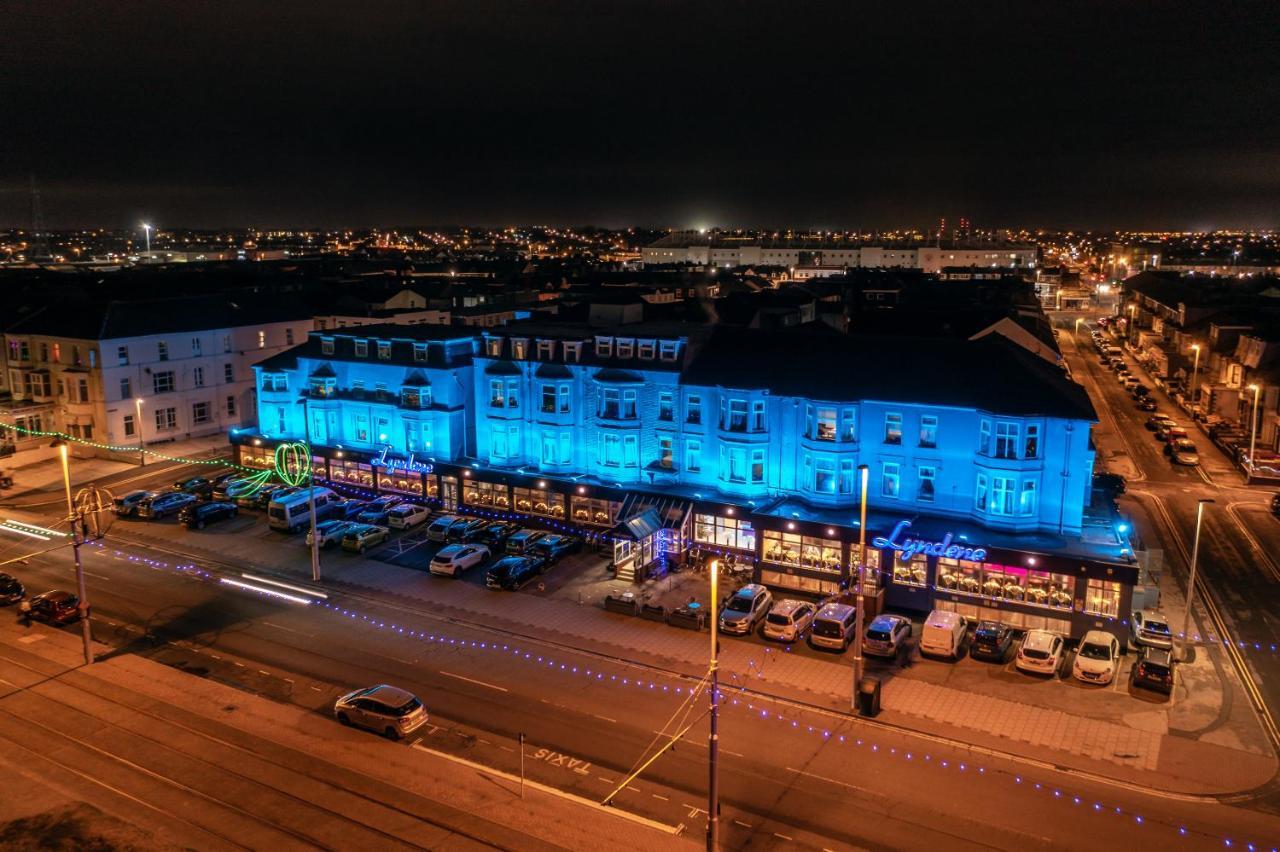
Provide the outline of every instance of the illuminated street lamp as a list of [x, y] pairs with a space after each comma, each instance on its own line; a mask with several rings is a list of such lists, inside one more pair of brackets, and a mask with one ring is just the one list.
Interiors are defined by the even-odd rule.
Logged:
[[1251, 434], [1249, 458], [1249, 472], [1251, 476], [1254, 471], [1255, 465], [1256, 440], [1258, 407], [1261, 387], [1258, 383], [1248, 385], [1248, 390], [1254, 391], [1254, 396], [1251, 420]]
[[1203, 514], [1205, 505], [1215, 503], [1215, 499], [1205, 498], [1198, 499], [1195, 532], [1194, 536], [1186, 605], [1181, 633], [1183, 644], [1181, 658], [1185, 660], [1189, 626], [1197, 579], [1198, 555]]
[[136, 418], [139, 448], [139, 457], [140, 467], [145, 465], [145, 454], [143, 432], [142, 410], [143, 398], [135, 398], [135, 404]]
[[[84, 659], [85, 665], [94, 663], [89, 607], [87, 599], [87, 590], [80, 552], [80, 547], [86, 532], [83, 518], [78, 515], [72, 496], [69, 469], [68, 444], [62, 441], [58, 446], [64, 483], [72, 541], [77, 586], [78, 608], [80, 617]], [[80, 522], [78, 531], [76, 521]]]
[[860, 505], [859, 550], [857, 583], [852, 692], [851, 697], [851, 709], [856, 713], [858, 696], [863, 672], [863, 639], [865, 614], [863, 594], [864, 590], [866, 555], [866, 526], [869, 465], [863, 464], [858, 466], [861, 492]]
[[718, 597], [718, 579], [721, 563], [714, 559], [710, 564], [710, 585], [711, 617], [710, 631], [711, 639], [709, 672], [710, 680], [710, 722], [708, 747], [709, 757], [708, 817], [707, 848], [710, 852], [719, 852], [718, 747], [718, 623], [720, 608]]
[[1193, 407], [1197, 403], [1197, 383], [1198, 365], [1201, 347], [1200, 344], [1192, 344], [1190, 348], [1194, 351], [1194, 359], [1192, 380], [1191, 397]]
[[1074, 328], [1073, 337], [1078, 338], [1078, 334], [1080, 326], [1083, 320], [1083, 317], [1077, 317], [1074, 322]]
[[144, 230], [146, 245], [146, 253], [149, 261], [151, 249], [150, 244], [150, 237], [152, 226], [147, 223], [143, 223], [142, 226]]

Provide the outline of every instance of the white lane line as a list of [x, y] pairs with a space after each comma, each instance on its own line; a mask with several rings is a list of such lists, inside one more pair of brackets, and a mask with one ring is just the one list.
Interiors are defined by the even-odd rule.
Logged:
[[611, 723], [616, 724], [618, 720], [597, 714], [592, 714], [595, 718]]
[[516, 749], [504, 745], [500, 745], [499, 748], [510, 753], [515, 753]]
[[482, 686], [505, 693], [509, 691], [507, 688], [464, 676], [441, 670], [439, 670], [438, 674]]
[[486, 745], [490, 745], [493, 744], [489, 740], [482, 738], [477, 738], [479, 742]]
[[781, 839], [788, 841], [793, 841], [794, 838], [780, 833], [774, 832], [774, 836]]
[[259, 673], [266, 675], [270, 675], [270, 671], [264, 670], [259, 669], [258, 672]]
[[87, 576], [92, 577], [97, 579], [109, 581], [111, 578], [101, 575], [96, 574], [86, 571], [82, 572]]
[[310, 688], [315, 691], [323, 691], [321, 688], [313, 685], [311, 685]]
[[613, 779], [606, 778], [605, 776], [597, 776], [599, 780], [605, 783], [610, 784], [614, 783]]
[[814, 778], [828, 783], [840, 785], [851, 789], [867, 792], [866, 788], [859, 787], [855, 785], [829, 777], [790, 767], [785, 767], [788, 771]]
[[751, 829], [753, 825], [736, 819], [732, 822], [737, 825], [744, 828]]
[[241, 662], [235, 661], [233, 661], [235, 666], [241, 667], [245, 667], [245, 664]]
[[630, 791], [640, 793], [641, 791], [640, 789], [632, 786], [627, 786], [626, 789]]
[[720, 749], [720, 753], [736, 757], [744, 757], [744, 755], [721, 747]]
[[279, 630], [296, 634], [311, 638], [315, 638], [315, 634], [309, 633], [292, 628], [277, 624], [272, 622], [264, 621], [263, 625], [270, 626]]
[[658, 794], [651, 794], [652, 797], [663, 801], [670, 801], [669, 797], [662, 796]]

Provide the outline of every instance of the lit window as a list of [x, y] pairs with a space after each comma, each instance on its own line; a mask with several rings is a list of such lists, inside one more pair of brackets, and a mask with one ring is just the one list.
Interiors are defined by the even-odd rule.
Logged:
[[978, 474], [976, 480], [974, 505], [976, 510], [980, 512], [986, 512], [987, 508], [987, 496], [988, 484], [986, 475], [982, 474]]
[[754, 484], [763, 484], [765, 479], [765, 450], [761, 449], [756, 449], [751, 451], [751, 482]]
[[899, 497], [900, 493], [900, 463], [883, 463], [882, 478], [882, 496], [886, 497], [895, 498]]
[[597, 337], [595, 341], [595, 353], [597, 357], [612, 357], [613, 338], [609, 337]]
[[885, 416], [885, 432], [884, 443], [888, 444], [897, 445], [901, 444], [903, 418], [901, 413], [887, 413]]
[[661, 391], [659, 394], [658, 421], [672, 421], [674, 417], [674, 394], [670, 391]]
[[685, 450], [685, 470], [692, 472], [697, 472], [701, 470], [701, 445], [699, 441], [686, 441]]
[[1025, 480], [1022, 485], [1022, 489], [1019, 500], [1019, 514], [1023, 516], [1034, 516], [1037, 511], [1037, 494], [1036, 489], [1037, 485], [1035, 480]]
[[264, 330], [259, 330], [257, 333], [258, 344], [258, 348], [265, 348], [266, 344], [266, 335]]
[[992, 479], [990, 513], [995, 515], [1010, 516], [1014, 515], [1014, 504], [1016, 489], [1016, 479], [1010, 477], [994, 476]]
[[1024, 458], [1031, 459], [1038, 458], [1039, 444], [1039, 426], [1034, 424], [1029, 424], [1026, 428], [1026, 432], [1024, 450]]
[[823, 494], [836, 494], [837, 481], [836, 476], [836, 463], [832, 458], [818, 457], [814, 464], [814, 475], [813, 488], [816, 493]]
[[363, 339], [356, 339], [354, 342], [354, 353], [355, 357], [367, 357], [368, 351], [368, 341]]
[[991, 433], [991, 424], [989, 420], [983, 419], [980, 423], [979, 447], [978, 452], [983, 455], [990, 455]]
[[938, 418], [935, 416], [925, 415], [920, 417], [920, 425], [919, 446], [923, 448], [935, 448], [937, 445], [937, 434]]
[[526, 359], [527, 347], [528, 339], [520, 338], [514, 338], [511, 340], [512, 348], [512, 357], [516, 359], [522, 360]]
[[321, 354], [330, 355], [334, 354], [335, 348], [334, 339], [330, 337], [323, 337], [321, 340]]
[[391, 357], [391, 346], [390, 342], [384, 341], [377, 341], [377, 357], [382, 360], [389, 360]]
[[489, 357], [500, 357], [502, 348], [502, 338], [486, 338], [486, 351]]
[[935, 490], [936, 468], [932, 466], [922, 466], [918, 468], [918, 478], [917, 499], [922, 502], [933, 502], [935, 498]]
[[1012, 459], [1017, 458], [1018, 444], [1020, 433], [1019, 424], [1008, 422], [996, 422], [996, 433], [995, 457], [1005, 459]]
[[686, 407], [686, 424], [701, 424], [701, 397], [697, 395], [691, 395], [687, 398]]

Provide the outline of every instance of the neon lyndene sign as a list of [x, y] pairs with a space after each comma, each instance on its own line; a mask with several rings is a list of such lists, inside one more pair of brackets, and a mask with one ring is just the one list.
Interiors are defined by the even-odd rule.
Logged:
[[381, 467], [390, 470], [400, 470], [421, 473], [431, 473], [435, 467], [431, 464], [417, 461], [413, 452], [406, 459], [402, 458], [388, 457], [389, 448], [384, 448], [381, 455], [371, 460], [369, 464], [373, 467]]
[[953, 537], [949, 531], [941, 541], [930, 542], [922, 539], [902, 538], [905, 530], [911, 527], [911, 520], [902, 520], [895, 527], [890, 537], [874, 537], [872, 543], [876, 548], [890, 548], [900, 553], [901, 561], [907, 561], [917, 554], [922, 555], [960, 559], [978, 562], [984, 561], [987, 555], [986, 548], [972, 548], [952, 543]]

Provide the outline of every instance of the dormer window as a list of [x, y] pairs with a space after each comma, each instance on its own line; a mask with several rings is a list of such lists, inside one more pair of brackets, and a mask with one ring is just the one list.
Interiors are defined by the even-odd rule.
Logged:
[[514, 359], [523, 360], [527, 358], [527, 347], [528, 343], [527, 339], [521, 338], [512, 338], [511, 342], [512, 346], [512, 356]]
[[635, 339], [628, 338], [618, 338], [617, 343], [617, 358], [631, 358], [633, 355]]
[[336, 386], [336, 379], [330, 378], [312, 378], [310, 381], [310, 391], [309, 396], [317, 398], [327, 398], [333, 396]]
[[401, 403], [402, 407], [410, 409], [424, 409], [429, 407], [432, 403], [431, 389], [427, 386], [413, 386], [411, 387], [404, 387], [401, 392]]
[[612, 357], [613, 349], [613, 339], [610, 337], [597, 337], [595, 341], [595, 353], [597, 357]]
[[377, 341], [377, 357], [382, 360], [389, 360], [391, 357], [391, 343], [387, 341]]
[[545, 340], [541, 340], [537, 342], [538, 355], [538, 359], [548, 361], [554, 359], [554, 341]]
[[674, 361], [677, 357], [677, 343], [674, 341], [660, 341], [659, 354], [661, 360], [666, 361]]
[[321, 353], [325, 355], [330, 355], [334, 354], [334, 338], [330, 337], [321, 337]]
[[414, 359], [415, 362], [426, 362], [428, 359], [428, 346], [424, 343], [416, 343], [413, 345]]
[[656, 341], [652, 340], [640, 340], [638, 347], [638, 357], [647, 360], [653, 360], [655, 353]]
[[580, 362], [582, 347], [582, 342], [564, 342], [564, 357], [566, 362]]
[[355, 357], [367, 357], [368, 351], [368, 341], [364, 339], [356, 339], [354, 342], [354, 351]]

